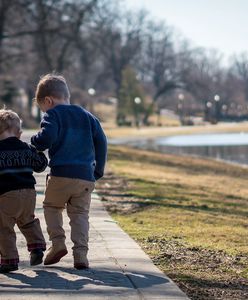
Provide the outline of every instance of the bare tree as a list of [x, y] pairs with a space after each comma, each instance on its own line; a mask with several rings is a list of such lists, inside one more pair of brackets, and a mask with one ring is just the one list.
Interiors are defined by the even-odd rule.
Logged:
[[108, 22], [103, 25], [102, 22], [98, 24], [102, 27], [98, 29], [98, 33], [97, 37], [99, 48], [101, 52], [104, 62], [104, 72], [109, 72], [115, 84], [115, 90], [117, 95], [118, 95], [122, 80], [123, 71], [129, 64], [133, 64], [134, 60], [139, 54], [141, 50], [142, 39], [143, 31], [143, 27], [145, 23], [146, 14], [142, 11], [141, 12], [135, 13], [127, 12], [123, 15], [118, 17], [114, 22], [110, 23]]
[[195, 49], [188, 58], [184, 58], [184, 68], [182, 68], [182, 74], [183, 80], [185, 84], [185, 89], [193, 95], [197, 101], [204, 103], [213, 100], [215, 94], [221, 94], [221, 85], [223, 78], [223, 70], [220, 64], [221, 58], [217, 52], [213, 51], [206, 52], [204, 49]]
[[34, 46], [34, 50], [37, 54], [37, 65], [40, 61], [40, 65], [42, 72], [46, 72], [55, 70], [58, 72], [63, 72], [70, 62], [70, 57], [75, 48], [75, 44], [80, 40], [81, 36], [82, 27], [89, 14], [91, 14], [98, 1], [99, 0], [86, 1], [78, 0], [72, 1], [52, 0], [54, 1], [44, 0], [36, 0], [29, 3], [26, 7], [27, 13], [34, 29], [28, 33], [33, 34]]
[[231, 69], [234, 75], [235, 75], [241, 80], [242, 86], [246, 101], [248, 102], [248, 55], [247, 53], [243, 53], [239, 56], [234, 57], [234, 61], [232, 65]]
[[16, 17], [17, 15], [15, 9], [17, 5], [17, 1], [15, 0], [0, 0], [0, 74], [3, 70], [2, 71], [3, 64], [4, 62], [11, 57], [11, 52], [9, 52], [10, 48], [8, 44], [4, 46], [4, 43], [8, 37], [10, 31], [14, 29], [12, 28], [16, 26], [15, 25], [12, 18], [13, 14], [14, 11]]
[[147, 124], [149, 116], [153, 113], [154, 105], [160, 97], [173, 90], [182, 86], [182, 84], [179, 71], [177, 67], [177, 57], [174, 49], [173, 38], [173, 30], [169, 27], [162, 23], [155, 23], [150, 20], [147, 24], [144, 36], [141, 55], [139, 56], [138, 67], [140, 76], [145, 85], [152, 86], [151, 90], [151, 94], [153, 101], [150, 105], [150, 109], [148, 109], [144, 117], [144, 123]]

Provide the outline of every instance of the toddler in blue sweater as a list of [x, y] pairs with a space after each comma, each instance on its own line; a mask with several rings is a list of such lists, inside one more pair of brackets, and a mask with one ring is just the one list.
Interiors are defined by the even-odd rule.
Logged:
[[70, 104], [70, 94], [66, 81], [64, 77], [51, 74], [43, 76], [38, 84], [35, 97], [38, 105], [44, 114], [41, 124], [41, 130], [31, 138], [31, 142], [39, 152], [48, 149], [50, 172], [48, 177], [46, 190], [43, 205], [48, 234], [52, 244], [45, 259], [44, 264], [49, 265], [59, 262], [61, 258], [67, 254], [67, 248], [65, 242], [65, 233], [63, 229], [62, 211], [65, 207], [70, 220], [71, 232], [71, 237], [73, 245], [74, 268], [79, 269], [89, 268], [88, 258], [87, 260], [89, 226], [88, 217], [91, 198], [91, 193], [94, 189], [95, 185], [95, 181], [103, 176], [106, 159], [107, 149], [107, 143], [106, 138], [98, 119], [89, 112], [79, 106]]

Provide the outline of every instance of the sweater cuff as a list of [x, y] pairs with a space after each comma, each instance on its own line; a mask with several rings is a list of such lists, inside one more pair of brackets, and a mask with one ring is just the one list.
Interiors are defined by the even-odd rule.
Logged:
[[97, 180], [103, 177], [103, 172], [95, 171], [94, 174], [95, 180]]

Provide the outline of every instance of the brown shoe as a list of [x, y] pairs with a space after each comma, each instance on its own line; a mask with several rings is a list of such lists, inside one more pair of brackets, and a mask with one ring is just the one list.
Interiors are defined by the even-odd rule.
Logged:
[[74, 268], [78, 269], [79, 270], [88, 269], [89, 267], [89, 265], [84, 263], [74, 263]]
[[77, 270], [88, 269], [89, 267], [89, 263], [87, 257], [87, 252], [75, 252], [73, 253], [74, 261], [74, 268], [79, 269]]
[[44, 265], [50, 265], [58, 263], [62, 257], [66, 255], [68, 252], [65, 246], [61, 247], [55, 246], [57, 247], [53, 246], [48, 249], [48, 253], [44, 261]]

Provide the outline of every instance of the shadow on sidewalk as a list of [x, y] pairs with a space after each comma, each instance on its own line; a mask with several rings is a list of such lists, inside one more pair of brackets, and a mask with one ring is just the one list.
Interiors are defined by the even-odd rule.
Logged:
[[[120, 288], [135, 288], [134, 282], [138, 283], [138, 287], [141, 288], [167, 283], [169, 281], [162, 277], [144, 273], [133, 273], [125, 274], [121, 272], [95, 269], [83, 270], [85, 271], [61, 267], [51, 267], [49, 268], [36, 270], [32, 270], [37, 276], [29, 276], [19, 273], [13, 273], [5, 274], [8, 278], [20, 281], [20, 284], [12, 283], [0, 283], [1, 294], [11, 292], [16, 289], [21, 289], [22, 293], [29, 292], [28, 290], [32, 289], [32, 292], [40, 292], [40, 290], [48, 289], [47, 293], [55, 293], [65, 291], [76, 292], [83, 289], [88, 285], [99, 286], [104, 286]], [[94, 286], [90, 288], [94, 291]]]

